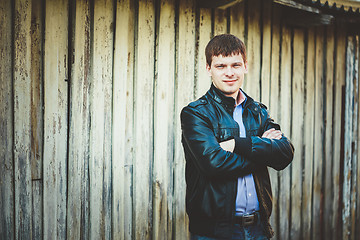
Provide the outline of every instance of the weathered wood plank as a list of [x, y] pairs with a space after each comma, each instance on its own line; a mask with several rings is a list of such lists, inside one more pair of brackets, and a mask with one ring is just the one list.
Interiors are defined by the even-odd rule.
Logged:
[[[291, 61], [291, 30], [285, 26], [282, 26], [281, 47], [281, 55], [280, 78], [280, 96], [281, 108], [280, 123], [282, 127], [282, 132], [291, 139], [292, 138], [290, 125], [291, 121], [291, 64], [289, 64]], [[280, 211], [279, 210], [280, 228], [280, 235], [281, 239], [289, 239], [290, 231], [290, 225], [289, 221], [285, 221], [282, 219], [290, 219], [290, 200], [289, 202], [291, 192], [290, 177], [291, 168], [290, 167], [280, 172], [280, 191], [281, 191], [279, 199]]]
[[42, 228], [43, 210], [43, 201], [42, 187], [43, 183], [42, 178], [43, 143], [43, 98], [43, 60], [42, 56], [43, 52], [43, 38], [44, 34], [43, 29], [43, 16], [44, 12], [43, 1], [39, 0], [33, 0], [31, 8], [31, 88], [31, 163], [31, 174], [34, 181], [32, 184], [32, 235], [33, 239], [41, 239], [43, 230]]
[[31, 172], [31, 153], [30, 149], [31, 145], [31, 60], [31, 37], [30, 33], [31, 27], [31, 2], [27, 0], [17, 0], [15, 3], [14, 30], [14, 108], [13, 116], [14, 116], [14, 154], [15, 204], [15, 229], [16, 239], [32, 238], [32, 195]]
[[171, 239], [173, 232], [173, 213], [172, 209], [173, 195], [173, 162], [169, 159], [173, 159], [174, 137], [173, 115], [174, 111], [174, 92], [175, 72], [175, 29], [174, 25], [175, 17], [175, 0], [162, 0], [159, 7], [160, 15], [159, 17], [158, 46], [156, 53], [155, 79], [154, 106], [154, 149], [153, 190], [153, 239]]
[[133, 1], [129, 0], [117, 1], [116, 10], [116, 23], [114, 49], [114, 65], [113, 96], [113, 137], [112, 152], [113, 166], [112, 173], [113, 195], [113, 206], [112, 227], [114, 239], [123, 239], [128, 240], [133, 239], [132, 232], [133, 207], [132, 202], [132, 188], [133, 184], [132, 180], [134, 148], [134, 132], [133, 118], [134, 98], [134, 81], [133, 77], [134, 65], [134, 14], [135, 14]]
[[253, 98], [259, 102], [260, 96], [260, 89], [261, 59], [261, 17], [260, 19], [261, 11], [261, 0], [253, 0], [248, 2], [248, 17], [247, 50], [248, 73], [245, 80], [243, 89]]
[[[271, 62], [270, 89], [271, 93], [270, 95], [269, 106], [270, 114], [277, 123], [280, 118], [280, 95], [279, 91], [280, 73], [280, 40], [281, 36], [280, 33], [281, 29], [280, 22], [280, 9], [276, 5], [272, 5], [272, 20], [271, 24], [272, 28], [271, 45]], [[278, 171], [277, 171], [269, 167], [269, 172], [270, 176], [273, 194], [273, 210], [270, 222], [275, 232], [274, 239], [278, 239], [280, 234], [279, 213], [280, 209], [279, 202], [279, 190]]]
[[45, 12], [45, 34], [44, 57], [44, 148], [43, 171], [44, 185], [43, 192], [44, 196], [43, 207], [44, 209], [43, 228], [44, 239], [62, 239], [66, 238], [66, 200], [67, 186], [66, 182], [67, 154], [67, 131], [68, 121], [67, 117], [68, 101], [68, 84], [66, 81], [68, 77], [68, 0], [47, 2]]
[[227, 10], [215, 9], [214, 12], [214, 36], [221, 34], [223, 34], [227, 33]]
[[204, 94], [209, 88], [211, 84], [211, 78], [208, 74], [206, 70], [206, 65], [205, 48], [208, 42], [210, 41], [212, 33], [211, 30], [211, 9], [199, 9], [199, 16], [198, 43], [197, 60], [196, 64], [197, 68], [197, 72], [196, 93], [195, 97], [198, 98]]
[[271, 63], [271, 57], [272, 53], [271, 44], [271, 37], [272, 25], [271, 27], [272, 1], [262, 1], [262, 38], [261, 69], [261, 73], [260, 80], [261, 88], [260, 99], [258, 99], [268, 107], [270, 103], [270, 92], [271, 90], [270, 85]]
[[335, 38], [334, 33], [334, 26], [326, 27], [326, 87], [325, 98], [326, 96], [325, 109], [326, 113], [325, 118], [325, 159], [324, 163], [325, 165], [324, 169], [325, 169], [324, 175], [325, 180], [324, 193], [324, 239], [331, 239], [333, 233], [333, 229], [331, 225], [332, 217], [333, 214], [332, 209], [332, 204], [334, 200], [334, 196], [332, 179], [333, 157], [333, 151], [334, 139], [336, 143], [336, 141], [333, 137], [333, 104], [333, 87], [335, 83], [334, 78], [335, 71], [334, 64], [334, 57], [335, 47], [334, 42]]
[[304, 29], [294, 29], [293, 40], [293, 79], [292, 78], [293, 83], [292, 87], [293, 103], [292, 110], [293, 108], [292, 125], [291, 123], [292, 131], [292, 141], [294, 145], [295, 151], [294, 159], [291, 165], [292, 170], [291, 183], [291, 214], [290, 239], [299, 239], [301, 235], [302, 199], [301, 197], [302, 193], [302, 166], [303, 152], [304, 116], [304, 104], [305, 96], [304, 92], [305, 66], [305, 48]]
[[[280, 111], [281, 115], [279, 121], [282, 128], [282, 132], [288, 137], [292, 139], [290, 126], [291, 122], [291, 60], [291, 31], [287, 26], [282, 26], [281, 37], [281, 53], [280, 76], [280, 101], [281, 107]], [[290, 238], [290, 222], [283, 219], [290, 219], [290, 208], [291, 208], [289, 199], [290, 199], [291, 188], [290, 177], [291, 167], [288, 167], [279, 173], [280, 177], [280, 194], [279, 201], [280, 209], [279, 213], [280, 225], [280, 238], [285, 240]]]
[[32, 239], [42, 239], [43, 237], [43, 227], [42, 229], [43, 223], [43, 206], [42, 189], [43, 184], [42, 180], [34, 180], [36, 181], [32, 181]]
[[[356, 207], [355, 230], [355, 239], [359, 239], [360, 237], [360, 191], [357, 191], [356, 196]], [[360, 63], [359, 59], [360, 55], [360, 49], [359, 44], [360, 46], [359, 34], [356, 38], [358, 46], [357, 53], [358, 58], [357, 59], [358, 63], [357, 68], [357, 76], [358, 82], [360, 79]], [[356, 184], [353, 185], [357, 187], [359, 183], [360, 185], [360, 166], [359, 162], [358, 162], [356, 171], [357, 180]], [[357, 152], [357, 159], [354, 161], [358, 161], [359, 158], [360, 154], [360, 148], [358, 145]], [[358, 84], [358, 99], [360, 99], [360, 84]], [[360, 129], [358, 126], [357, 138], [360, 139]], [[360, 108], [358, 108], [358, 121], [360, 118]]]
[[12, 21], [13, 17], [13, 1], [8, 0], [6, 1], [0, 1], [0, 63], [0, 136], [1, 134], [0, 143], [0, 196], [0, 235], [5, 239], [15, 239], [14, 192], [14, 176], [13, 151], [13, 141], [14, 137], [13, 132], [14, 125], [13, 112], [13, 65], [12, 61], [13, 57], [12, 53], [13, 45], [12, 37], [13, 35]]
[[334, 141], [338, 140], [337, 144], [334, 144], [333, 149], [333, 179], [332, 181], [334, 190], [334, 200], [332, 205], [333, 213], [332, 221], [333, 235], [332, 239], [336, 240], [341, 239], [342, 235], [341, 227], [342, 221], [341, 206], [342, 198], [340, 186], [340, 175], [341, 163], [344, 157], [342, 153], [342, 149], [343, 143], [342, 136], [343, 132], [342, 119], [344, 115], [343, 108], [342, 110], [344, 104], [343, 99], [343, 91], [345, 84], [346, 71], [343, 70], [346, 69], [345, 61], [346, 49], [346, 27], [344, 24], [340, 25], [340, 24], [336, 26], [336, 61], [335, 63], [336, 67], [335, 80], [335, 89], [334, 96], [335, 100], [334, 111], [337, 114], [334, 114], [334, 122], [333, 126], [334, 130]]
[[354, 36], [347, 36], [346, 63], [345, 94], [345, 114], [344, 137], [344, 167], [343, 190], [343, 205], [342, 216], [343, 226], [342, 239], [351, 239], [352, 231], [352, 221], [351, 217], [352, 213], [352, 191], [353, 167], [353, 153], [355, 145], [353, 141], [354, 139], [354, 133], [353, 128], [355, 120], [353, 114], [355, 109], [355, 105], [354, 96], [355, 98], [354, 71], [355, 73], [354, 64], [355, 57], [354, 55], [356, 47], [355, 45]]
[[304, 144], [305, 142], [304, 151], [304, 175], [302, 193], [302, 207], [303, 217], [301, 221], [303, 233], [302, 235], [303, 239], [311, 239], [312, 223], [311, 208], [312, 210], [312, 191], [313, 185], [312, 181], [313, 175], [313, 164], [314, 158], [313, 154], [314, 144], [314, 111], [315, 91], [314, 93], [315, 85], [315, 32], [314, 28], [310, 28], [307, 33], [307, 40], [306, 77], [305, 100], [305, 111], [304, 134]]
[[153, 132], [154, 128], [153, 123], [153, 102], [154, 70], [154, 56], [155, 16], [154, 1], [150, 0], [139, 1], [138, 24], [138, 45], [136, 53], [136, 60], [135, 97], [135, 126], [135, 155], [134, 162], [135, 166], [134, 173], [134, 192], [133, 196], [135, 216], [134, 214], [135, 224], [134, 228], [135, 234], [134, 239], [150, 239], [152, 236], [152, 203], [152, 179], [151, 179], [153, 156]]
[[238, 4], [231, 8], [230, 9], [230, 33], [236, 36], [245, 43], [245, 3], [243, 2], [239, 4]]
[[314, 158], [313, 193], [312, 216], [313, 239], [321, 239], [323, 236], [323, 189], [322, 182], [323, 170], [322, 170], [324, 159], [324, 148], [325, 144], [324, 125], [324, 116], [323, 112], [324, 104], [324, 93], [323, 91], [325, 82], [323, 74], [324, 56], [324, 27], [315, 28], [316, 32], [315, 63], [315, 112], [314, 116], [315, 120], [314, 131]]
[[174, 184], [175, 192], [174, 196], [175, 212], [175, 239], [189, 239], [188, 223], [188, 219], [185, 208], [185, 196], [186, 192], [185, 175], [185, 163], [183, 149], [181, 142], [180, 112], [184, 106], [194, 99], [194, 87], [194, 74], [195, 70], [194, 66], [195, 54], [195, 34], [194, 30], [195, 26], [195, 21], [194, 17], [195, 13], [195, 8], [194, 1], [189, 0], [179, 2], [179, 13], [178, 40], [176, 58], [177, 72], [175, 86], [175, 130], [174, 163]]
[[76, 11], [74, 22], [74, 27], [72, 35], [73, 59], [71, 70], [71, 76], [70, 85], [71, 89], [70, 102], [69, 137], [69, 156], [68, 179], [67, 222], [67, 237], [71, 239], [89, 239], [89, 200], [89, 138], [90, 116], [89, 111], [90, 71], [90, 3], [86, 0], [82, 0], [72, 4]]
[[356, 197], [358, 189], [359, 189], [357, 179], [358, 157], [358, 134], [357, 136], [359, 125], [358, 113], [359, 109], [359, 89], [358, 66], [359, 54], [358, 56], [359, 50], [359, 37], [355, 35], [353, 37], [354, 44], [353, 59], [353, 79], [352, 77], [353, 85], [353, 100], [352, 98], [353, 103], [352, 116], [353, 120], [352, 131], [352, 138], [351, 142], [352, 148], [352, 154], [351, 158], [352, 162], [351, 177], [351, 185], [350, 208], [350, 218], [351, 222], [350, 227], [350, 239], [355, 240], [356, 226], [356, 209], [357, 207], [356, 203], [357, 201]]
[[90, 164], [89, 168], [90, 178], [90, 239], [111, 239], [111, 206], [112, 202], [111, 185], [111, 156], [112, 122], [112, 92], [113, 36], [113, 1], [109, 0], [103, 1], [95, 1], [94, 6], [94, 26], [92, 53], [92, 66], [91, 71], [92, 80], [90, 94], [90, 113], [91, 117], [90, 124]]
[[31, 159], [32, 179], [42, 179], [42, 155], [43, 151], [42, 147], [43, 140], [42, 138], [43, 134], [43, 94], [42, 90], [43, 82], [42, 60], [43, 44], [42, 46], [43, 38], [43, 6], [41, 0], [32, 0], [31, 7], [31, 80]]

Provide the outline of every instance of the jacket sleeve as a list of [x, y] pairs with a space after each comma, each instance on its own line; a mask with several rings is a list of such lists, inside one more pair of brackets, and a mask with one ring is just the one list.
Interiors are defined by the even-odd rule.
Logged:
[[208, 118], [202, 114], [197, 109], [188, 106], [183, 109], [181, 115], [182, 141], [186, 154], [190, 155], [194, 163], [202, 174], [211, 177], [237, 177], [248, 174], [253, 171], [256, 166], [253, 162], [249, 161], [245, 158], [237, 154], [226, 151], [221, 148], [215, 136]]
[[[290, 140], [286, 138], [283, 133], [281, 140], [274, 139], [264, 138], [257, 136], [251, 136], [251, 152], [246, 154], [249, 159], [257, 162], [261, 162], [268, 166], [273, 168], [278, 171], [283, 169], [289, 165], [292, 162], [294, 154], [294, 148]], [[280, 130], [279, 124], [275, 123], [266, 110], [267, 109], [263, 109], [266, 117], [265, 120], [262, 133], [272, 128]], [[235, 138], [236, 145], [235, 146], [235, 152], [239, 154], [241, 149], [238, 145], [242, 143]]]

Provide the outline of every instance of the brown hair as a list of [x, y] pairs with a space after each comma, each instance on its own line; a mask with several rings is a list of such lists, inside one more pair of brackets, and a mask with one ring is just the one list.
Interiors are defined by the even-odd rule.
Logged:
[[222, 34], [216, 36], [210, 40], [205, 49], [205, 51], [206, 61], [209, 66], [211, 66], [212, 58], [213, 56], [217, 56], [221, 55], [225, 57], [232, 56], [230, 55], [237, 54], [241, 54], [244, 61], [245, 63], [246, 61], [246, 49], [245, 45], [240, 39], [233, 35], [229, 34]]

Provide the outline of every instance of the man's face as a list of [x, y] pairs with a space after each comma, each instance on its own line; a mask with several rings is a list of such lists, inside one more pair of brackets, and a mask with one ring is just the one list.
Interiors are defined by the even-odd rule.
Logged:
[[236, 98], [237, 97], [239, 88], [243, 85], [244, 76], [247, 72], [247, 62], [244, 62], [241, 54], [231, 55], [232, 56], [225, 57], [221, 55], [212, 57], [212, 61], [211, 66], [208, 65], [206, 66], [208, 73], [211, 77], [214, 85], [218, 89], [226, 95], [226, 96]]

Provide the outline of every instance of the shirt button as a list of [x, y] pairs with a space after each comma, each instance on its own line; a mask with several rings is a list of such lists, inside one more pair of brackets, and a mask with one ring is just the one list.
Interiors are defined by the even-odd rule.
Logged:
[[251, 197], [251, 193], [249, 193], [250, 198]]

